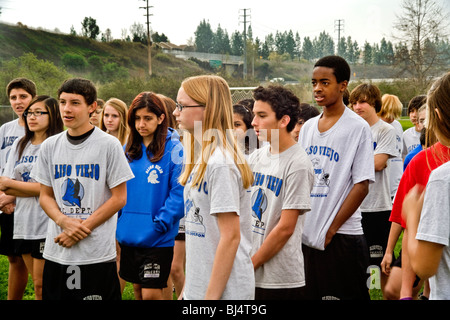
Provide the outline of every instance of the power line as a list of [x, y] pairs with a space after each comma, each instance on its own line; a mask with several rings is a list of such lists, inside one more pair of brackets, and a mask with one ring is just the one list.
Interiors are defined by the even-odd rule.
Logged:
[[139, 7], [140, 9], [144, 9], [146, 10], [146, 14], [143, 16], [146, 16], [147, 34], [148, 55], [148, 62], [149, 74], [151, 77], [152, 73], [151, 52], [151, 47], [152, 45], [150, 31], [150, 16], [154, 16], [153, 15], [149, 13], [149, 9], [152, 8], [153, 8], [153, 6], [149, 6], [148, 0], [141, 0], [147, 3], [145, 7]]
[[251, 16], [247, 14], [247, 11], [249, 11], [252, 9], [241, 9], [244, 13], [245, 14], [239, 16], [244, 18], [243, 24], [244, 22], [244, 34], [243, 32], [244, 38], [244, 65], [243, 76], [245, 80], [247, 77], [247, 17], [249, 17]]
[[341, 30], [343, 33], [344, 24], [344, 20], [342, 19], [337, 19], [339, 20], [335, 20], [335, 33], [337, 30], [338, 34], [338, 38], [336, 50], [336, 53], [338, 53], [340, 38], [341, 40]]

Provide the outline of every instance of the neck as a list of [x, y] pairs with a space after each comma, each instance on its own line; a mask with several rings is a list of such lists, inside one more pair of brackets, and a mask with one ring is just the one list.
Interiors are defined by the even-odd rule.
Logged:
[[82, 127], [76, 128], [68, 128], [68, 133], [70, 136], [74, 136], [74, 137], [83, 135], [95, 127], [92, 124], [88, 123]]
[[326, 117], [340, 117], [344, 112], [346, 107], [343, 103], [342, 100], [341, 102], [331, 105], [323, 107], [323, 116]]
[[295, 144], [297, 143], [293, 137], [286, 131], [287, 132], [280, 133], [280, 135], [277, 141], [270, 141], [270, 150], [271, 154], [278, 154], [283, 152], [291, 147]]
[[380, 120], [378, 116], [376, 114], [372, 116], [371, 116], [367, 119], [365, 120], [368, 122], [369, 126], [373, 126], [375, 124]]
[[34, 132], [34, 135], [32, 139], [31, 140], [32, 144], [37, 145], [42, 143], [47, 137], [46, 132], [44, 131], [40, 131], [38, 132]]

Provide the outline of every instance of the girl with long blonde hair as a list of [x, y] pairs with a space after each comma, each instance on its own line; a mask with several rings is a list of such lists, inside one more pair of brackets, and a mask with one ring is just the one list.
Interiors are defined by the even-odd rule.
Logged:
[[254, 299], [254, 271], [250, 256], [251, 246], [251, 230], [250, 187], [253, 182], [253, 174], [237, 144], [233, 132], [233, 111], [230, 90], [225, 80], [217, 76], [208, 75], [187, 78], [182, 83], [177, 96], [177, 109], [173, 112], [180, 129], [184, 131], [183, 141], [185, 148], [184, 168], [179, 181], [184, 186], [186, 249], [186, 278], [183, 299]]

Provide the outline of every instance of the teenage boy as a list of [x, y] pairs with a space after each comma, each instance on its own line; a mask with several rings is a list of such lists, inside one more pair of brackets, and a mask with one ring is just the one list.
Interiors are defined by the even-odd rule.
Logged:
[[[15, 300], [22, 299], [23, 295], [28, 279], [28, 272], [20, 253], [16, 252], [15, 247], [16, 240], [13, 240], [13, 232], [15, 197], [7, 195], [0, 191], [0, 223], [1, 229], [0, 250], [0, 254], [8, 256], [9, 265], [8, 284], [8, 299]], [[6, 87], [7, 94], [12, 108], [18, 118], [4, 124], [0, 128], [0, 175], [2, 175], [4, 170], [10, 149], [13, 143], [17, 138], [21, 138], [25, 133], [25, 123], [22, 114], [36, 95], [36, 86], [34, 82], [25, 78], [15, 78]]]
[[75, 78], [65, 81], [58, 91], [60, 110], [67, 131], [49, 138], [42, 144], [36, 165], [30, 175], [41, 184], [40, 204], [50, 219], [48, 232], [43, 256], [46, 260], [43, 277], [43, 299], [51, 300], [70, 299], [96, 300], [121, 299], [121, 294], [116, 268], [116, 250], [115, 235], [117, 219], [116, 213], [126, 204], [126, 181], [134, 177], [129, 166], [119, 141], [88, 122], [91, 114], [95, 111], [97, 94], [94, 85], [88, 80]]
[[299, 113], [299, 100], [292, 92], [282, 86], [270, 86], [267, 88], [259, 87], [254, 90], [254, 117], [252, 124], [259, 140], [268, 142], [268, 144], [252, 153], [249, 160], [254, 176], [254, 182], [251, 189], [252, 195], [252, 214], [253, 218], [252, 229], [252, 260], [255, 271], [255, 299], [302, 299], [305, 282], [303, 255], [300, 244], [302, 238], [304, 213], [310, 210], [310, 194], [314, 177], [312, 169], [312, 165], [305, 152], [292, 136], [291, 132], [298, 121]]
[[[361, 84], [352, 91], [349, 99], [352, 109], [368, 123], [370, 127], [372, 135], [375, 172], [375, 182], [369, 185], [369, 192], [360, 207], [362, 214], [362, 224], [365, 237], [369, 248], [370, 258], [370, 265], [380, 268], [382, 259], [385, 253], [391, 224], [389, 220], [392, 204], [390, 192], [390, 176], [389, 159], [401, 155], [396, 146], [397, 141], [395, 128], [389, 124], [380, 119], [378, 115], [381, 109], [382, 103], [381, 93], [378, 87], [372, 84]], [[383, 289], [387, 279], [386, 275], [381, 272], [376, 272], [380, 277], [381, 288]]]
[[[404, 161], [406, 155], [416, 148], [420, 143], [420, 137], [421, 131], [423, 127], [423, 123], [420, 123], [419, 118], [420, 117], [419, 110], [422, 106], [426, 104], [427, 99], [426, 95], [418, 95], [411, 99], [408, 105], [408, 113], [410, 120], [414, 126], [404, 131], [402, 139], [403, 141], [403, 147], [402, 156]], [[426, 114], [426, 112], [423, 113]]]
[[300, 131], [299, 142], [306, 151], [312, 161], [315, 177], [314, 187], [311, 193], [311, 212], [306, 214], [303, 236], [303, 250], [305, 258], [306, 289], [307, 299], [369, 299], [368, 288], [366, 284], [368, 277], [366, 273], [369, 263], [368, 250], [361, 223], [361, 215], [359, 207], [368, 192], [370, 182], [374, 180], [373, 146], [369, 124], [344, 105], [343, 96], [350, 78], [350, 67], [343, 58], [336, 56], [327, 56], [317, 61], [313, 69], [312, 82], [314, 97], [317, 104], [323, 108], [322, 114], [306, 122]]

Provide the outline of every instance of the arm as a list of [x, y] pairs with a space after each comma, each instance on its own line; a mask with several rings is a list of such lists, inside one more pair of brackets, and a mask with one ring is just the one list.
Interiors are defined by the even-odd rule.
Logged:
[[240, 231], [239, 216], [233, 212], [228, 212], [226, 213], [218, 213], [217, 216], [218, 225], [220, 232], [220, 240], [215, 255], [208, 287], [205, 295], [205, 299], [211, 299], [215, 300], [220, 299], [228, 281], [239, 245], [240, 241]]
[[[77, 223], [77, 231], [76, 236], [70, 236], [67, 232], [63, 232], [55, 238], [55, 242], [63, 246], [69, 247], [73, 245], [77, 242], [87, 237], [94, 229], [102, 224], [109, 219], [125, 205], [127, 196], [126, 191], [126, 181], [116, 187], [111, 189], [111, 197], [91, 215], [85, 220], [75, 219], [64, 216], [68, 219], [79, 221], [79, 226]], [[82, 237], [78, 236], [80, 233]]]
[[127, 195], [126, 182], [124, 182], [111, 189], [111, 197], [102, 205], [91, 215], [87, 219], [83, 221], [83, 225], [87, 227], [89, 230], [93, 230], [97, 227], [102, 224], [109, 219], [116, 213], [125, 206], [127, 199]]
[[401, 225], [397, 223], [393, 222], [392, 221], [388, 239], [387, 248], [386, 246], [385, 254], [381, 263], [381, 268], [383, 273], [384, 273], [389, 276], [391, 270], [390, 266], [393, 260], [393, 254], [395, 247], [396, 244], [403, 229]]
[[331, 241], [333, 237], [339, 229], [354, 213], [358, 208], [368, 193], [369, 185], [368, 179], [363, 181], [355, 184], [347, 196], [337, 214], [330, 226], [327, 232], [325, 242], [325, 248]]
[[59, 236], [54, 240], [61, 245], [66, 246], [70, 246], [83, 239], [89, 235], [91, 231], [86, 227], [82, 225], [82, 220], [68, 217], [61, 212], [56, 201], [54, 197], [53, 188], [45, 185], [41, 184], [40, 189], [40, 194], [39, 201], [42, 208], [49, 217], [51, 219], [60, 227], [63, 229], [63, 233], [68, 237], [65, 237], [66, 242], [62, 243], [57, 239]]
[[255, 270], [268, 261], [280, 251], [284, 246], [294, 232], [299, 214], [300, 214], [300, 210], [294, 209], [290, 209], [288, 210], [282, 210], [280, 220], [273, 230], [269, 234], [257, 252], [253, 255], [252, 260]]
[[8, 195], [19, 197], [35, 197], [39, 196], [40, 192], [40, 184], [36, 182], [27, 182], [14, 180], [4, 176], [0, 177], [0, 190], [4, 191]]
[[380, 153], [381, 154], [377, 154], [374, 156], [375, 166], [375, 172], [384, 170], [387, 166], [387, 162], [389, 158], [389, 156], [388, 154]]
[[437, 271], [441, 258], [444, 246], [444, 245], [432, 242], [417, 240], [416, 237], [418, 227], [424, 200], [424, 191], [421, 192], [419, 186], [415, 186], [406, 196], [403, 205], [403, 217], [406, 222], [409, 235], [407, 236], [408, 246], [408, 253], [411, 265], [414, 271], [420, 278], [425, 279], [434, 275]]

